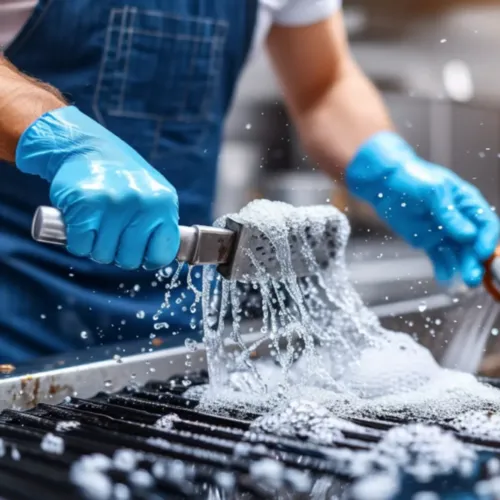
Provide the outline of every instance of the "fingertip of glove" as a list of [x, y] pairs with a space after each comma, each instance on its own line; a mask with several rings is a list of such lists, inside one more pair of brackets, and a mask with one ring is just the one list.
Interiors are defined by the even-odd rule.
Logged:
[[464, 282], [468, 287], [475, 288], [479, 286], [482, 282], [484, 275], [484, 271], [482, 267], [478, 266], [470, 269], [463, 273], [463, 278]]

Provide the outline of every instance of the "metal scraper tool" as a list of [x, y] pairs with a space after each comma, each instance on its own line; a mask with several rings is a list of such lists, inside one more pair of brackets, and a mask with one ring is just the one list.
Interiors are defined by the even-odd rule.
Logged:
[[[181, 241], [176, 260], [194, 265], [212, 264], [217, 266], [218, 272], [226, 279], [242, 281], [249, 281], [256, 276], [257, 269], [249, 255], [252, 255], [265, 269], [270, 276], [280, 279], [282, 267], [276, 256], [276, 250], [267, 237], [259, 231], [228, 217], [225, 228], [197, 225], [189, 227], [180, 226]], [[304, 243], [304, 236], [320, 267], [326, 267], [339, 251], [337, 234], [339, 223], [339, 219], [331, 219], [322, 224], [312, 224], [306, 228], [302, 235], [295, 234], [290, 230], [289, 241], [292, 265], [297, 277], [312, 275], [311, 267], [301, 250]], [[32, 226], [32, 238], [40, 243], [66, 245], [66, 228], [60, 211], [52, 207], [43, 206], [38, 208], [34, 216]]]

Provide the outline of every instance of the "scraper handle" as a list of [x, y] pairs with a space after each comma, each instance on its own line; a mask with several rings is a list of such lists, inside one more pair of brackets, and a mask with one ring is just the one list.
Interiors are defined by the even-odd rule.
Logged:
[[[235, 238], [235, 233], [226, 229], [197, 225], [192, 227], [180, 226], [180, 246], [176, 257], [178, 261], [194, 265], [201, 264], [218, 264], [227, 263], [230, 257]], [[67, 241], [65, 224], [61, 212], [54, 207], [42, 206], [37, 208], [33, 218], [31, 231], [32, 237], [37, 242], [55, 245], [66, 245]]]

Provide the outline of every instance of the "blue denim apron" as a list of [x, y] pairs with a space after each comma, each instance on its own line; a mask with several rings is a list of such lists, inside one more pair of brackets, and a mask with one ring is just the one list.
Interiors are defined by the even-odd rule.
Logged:
[[[179, 194], [181, 224], [210, 224], [217, 165], [224, 120], [240, 73], [251, 45], [259, 0], [41, 0], [30, 20], [6, 52], [6, 56], [21, 70], [60, 89], [69, 100], [127, 142], [173, 183]], [[36, 244], [30, 239], [30, 222], [37, 206], [49, 204], [49, 185], [39, 178], [22, 174], [12, 166], [0, 165], [2, 180], [0, 184], [0, 362], [20, 362], [36, 356], [60, 353], [90, 345], [146, 337], [154, 332], [152, 316], [163, 302], [164, 283], [156, 283], [154, 274], [142, 271], [128, 272], [71, 256], [63, 249]], [[169, 323], [171, 332], [187, 326], [193, 294], [181, 287], [170, 301], [178, 307], [164, 313], [159, 321]]]

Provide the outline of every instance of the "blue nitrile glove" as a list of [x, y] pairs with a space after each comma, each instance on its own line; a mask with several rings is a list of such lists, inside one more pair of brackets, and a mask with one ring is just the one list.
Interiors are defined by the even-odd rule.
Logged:
[[470, 286], [477, 286], [484, 276], [482, 263], [490, 257], [496, 248], [500, 235], [500, 228], [497, 216], [478, 190], [448, 169], [428, 162], [418, 157], [412, 148], [399, 136], [391, 132], [382, 132], [375, 135], [362, 145], [347, 169], [346, 180], [351, 193], [372, 205], [379, 216], [398, 234], [413, 246], [425, 250], [434, 265], [436, 277], [439, 281], [448, 282], [459, 271], [464, 282]]
[[180, 242], [178, 222], [178, 201], [176, 191], [170, 183], [135, 151], [116, 136], [73, 106], [68, 106], [45, 114], [26, 129], [17, 145], [16, 160], [17, 167], [23, 172], [38, 175], [51, 183], [50, 194], [52, 204], [62, 212], [67, 229], [67, 249], [76, 256], [87, 256], [99, 263], [113, 263], [124, 269], [136, 269], [142, 266], [148, 269], [154, 269], [170, 264], [175, 258]]

